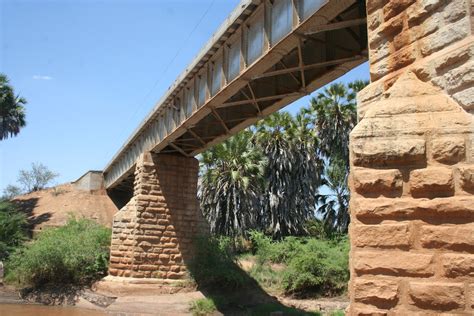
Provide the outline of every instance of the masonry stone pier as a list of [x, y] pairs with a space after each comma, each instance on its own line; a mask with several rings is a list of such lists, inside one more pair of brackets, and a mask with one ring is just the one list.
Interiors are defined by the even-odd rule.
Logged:
[[391, 1], [367, 1], [369, 52], [371, 84], [359, 94], [359, 123], [351, 134], [351, 178], [351, 221], [350, 230], [351, 248], [350, 315], [474, 315], [474, 69], [473, 4], [470, 0], [432, 1], [415, 0]]
[[109, 275], [117, 277], [171, 279], [181, 279], [186, 277], [186, 264], [193, 254], [193, 238], [207, 232], [206, 225], [198, 206], [197, 191], [198, 160], [194, 159], [176, 155], [154, 154], [148, 152], [141, 154], [136, 163], [133, 198], [114, 216]]

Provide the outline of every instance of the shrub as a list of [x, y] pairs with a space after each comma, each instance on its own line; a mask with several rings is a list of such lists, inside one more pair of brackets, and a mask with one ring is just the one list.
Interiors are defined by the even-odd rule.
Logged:
[[111, 232], [109, 228], [104, 227], [91, 220], [71, 218], [64, 227], [46, 229], [32, 242], [23, 247], [16, 250], [7, 263], [7, 281], [17, 283], [22, 286], [32, 286], [37, 287], [48, 284], [86, 284], [105, 275], [107, 270]]
[[[339, 237], [333, 240], [309, 238], [288, 237], [279, 242], [273, 241], [262, 233], [252, 232], [251, 237], [257, 259], [257, 265], [252, 269], [251, 273], [260, 283], [266, 287], [280, 283], [282, 288], [286, 293], [299, 295], [310, 292], [319, 295], [332, 296], [342, 294], [346, 289], [349, 278], [348, 260], [349, 244], [346, 237]], [[286, 266], [280, 274], [281, 280], [275, 279], [275, 274], [269, 273], [265, 268], [270, 263], [282, 263]]]
[[26, 216], [22, 213], [17, 211], [14, 205], [8, 202], [4, 201], [0, 201], [0, 260], [6, 259], [13, 250], [24, 242], [27, 238], [27, 231], [26, 229], [27, 225], [27, 221]]
[[195, 240], [196, 252], [194, 258], [190, 263], [189, 268], [191, 275], [197, 282], [201, 286], [207, 287], [218, 286], [221, 288], [236, 288], [242, 286], [245, 282], [243, 271], [237, 266], [235, 257], [232, 251], [232, 240], [228, 237], [200, 237]]
[[349, 278], [348, 259], [348, 252], [349, 248], [347, 240], [336, 242], [313, 239], [307, 239], [305, 243], [301, 243], [301, 246], [287, 262], [288, 267], [283, 274], [283, 285], [286, 292], [298, 294], [308, 291], [329, 296], [342, 294], [346, 289]]

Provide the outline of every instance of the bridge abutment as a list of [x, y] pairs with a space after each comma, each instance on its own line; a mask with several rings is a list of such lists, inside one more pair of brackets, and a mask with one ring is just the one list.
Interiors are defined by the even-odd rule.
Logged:
[[351, 165], [350, 186], [351, 190], [350, 261], [351, 270], [349, 315], [432, 315], [442, 313], [469, 315], [474, 313], [474, 115], [474, 47], [472, 2], [468, 0], [438, 1], [367, 1], [371, 84], [359, 94], [359, 123], [350, 135]]
[[195, 158], [189, 158], [177, 155], [155, 154], [147, 152], [141, 155], [136, 162], [133, 198], [114, 216], [109, 271], [109, 275], [118, 277], [158, 279], [162, 280], [173, 279], [184, 279], [187, 274], [186, 264], [193, 256], [193, 238], [207, 232], [205, 221], [200, 211], [197, 196], [198, 162]]

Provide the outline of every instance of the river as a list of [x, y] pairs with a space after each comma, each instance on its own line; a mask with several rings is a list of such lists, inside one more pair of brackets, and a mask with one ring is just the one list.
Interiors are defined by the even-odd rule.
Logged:
[[[23, 304], [0, 304], [0, 316], [95, 316], [114, 315], [100, 311], [71, 307], [63, 307], [51, 306]], [[125, 313], [119, 313], [121, 316], [125, 316]]]

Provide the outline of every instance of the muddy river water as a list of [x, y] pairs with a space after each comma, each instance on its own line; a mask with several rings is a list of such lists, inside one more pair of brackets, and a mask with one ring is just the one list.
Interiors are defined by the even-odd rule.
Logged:
[[[16, 304], [0, 304], [0, 316], [96, 316], [113, 315], [115, 314], [110, 314], [99, 311], [78, 308], [72, 307], [62, 307], [48, 306], [38, 305]], [[121, 316], [125, 316], [125, 313], [120, 313]]]

